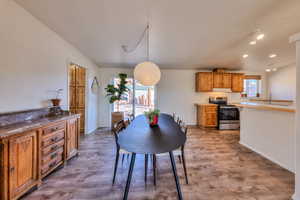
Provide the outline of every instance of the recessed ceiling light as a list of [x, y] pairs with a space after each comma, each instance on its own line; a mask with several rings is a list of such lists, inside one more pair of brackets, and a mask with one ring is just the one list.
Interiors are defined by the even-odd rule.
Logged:
[[250, 55], [246, 54], [245, 54], [244, 53], [243, 58], [246, 58]]
[[249, 44], [251, 45], [255, 45], [256, 43], [256, 41], [254, 40], [252, 41], [250, 41]]
[[277, 68], [273, 68], [272, 71], [275, 71], [273, 72], [277, 71]]
[[275, 54], [270, 54], [269, 56], [270, 58], [274, 58], [278, 56]]
[[255, 38], [258, 40], [260, 40], [264, 38], [266, 36], [262, 33], [260, 34]]
[[271, 69], [266, 69], [266, 72], [271, 72]]

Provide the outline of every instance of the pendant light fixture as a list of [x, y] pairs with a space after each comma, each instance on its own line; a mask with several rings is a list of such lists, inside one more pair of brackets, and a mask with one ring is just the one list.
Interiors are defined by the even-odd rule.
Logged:
[[155, 85], [159, 82], [161, 75], [161, 73], [159, 67], [154, 63], [149, 60], [149, 41], [150, 27], [148, 23], [146, 30], [147, 28], [147, 61], [137, 64], [134, 70], [134, 78], [139, 81], [142, 85], [147, 86], [151, 86]]
[[159, 81], [161, 77], [161, 73], [159, 68], [155, 63], [151, 62], [149, 57], [150, 57], [149, 43], [150, 29], [149, 22], [142, 36], [135, 46], [132, 50], [128, 50], [127, 46], [122, 45], [122, 49], [127, 53], [132, 52], [137, 48], [144, 38], [147, 33], [147, 61], [142, 62], [135, 66], [134, 73], [134, 79], [138, 81], [139, 81], [139, 83], [145, 86], [152, 86], [156, 85]]

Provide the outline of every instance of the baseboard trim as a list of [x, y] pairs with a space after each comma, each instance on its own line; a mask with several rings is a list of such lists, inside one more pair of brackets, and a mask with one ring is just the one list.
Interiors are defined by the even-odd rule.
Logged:
[[290, 169], [286, 166], [282, 165], [281, 163], [276, 160], [272, 158], [257, 150], [251, 146], [247, 144], [240, 141], [239, 144], [240, 144], [253, 151], [259, 154], [265, 158], [276, 164], [289, 171], [293, 173], [296, 173], [291, 169]]

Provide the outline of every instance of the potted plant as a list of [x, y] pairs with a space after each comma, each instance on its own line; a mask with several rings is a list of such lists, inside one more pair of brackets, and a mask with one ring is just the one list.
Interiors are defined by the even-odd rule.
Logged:
[[124, 112], [120, 112], [120, 101], [125, 95], [129, 90], [126, 85], [127, 84], [126, 77], [127, 79], [127, 74], [121, 73], [119, 75], [120, 81], [116, 86], [113, 84], [108, 84], [106, 88], [105, 89], [107, 93], [106, 97], [107, 96], [109, 96], [109, 104], [110, 102], [112, 104], [116, 102], [117, 104], [117, 109], [116, 111], [111, 113], [112, 121], [112, 127], [113, 127], [115, 123], [123, 119], [124, 119]]
[[156, 109], [152, 110], [151, 110], [147, 112], [144, 112], [144, 113], [148, 120], [148, 122], [151, 127], [159, 125], [158, 124], [158, 120], [160, 112], [160, 110]]
[[59, 98], [62, 93], [63, 89], [59, 89], [55, 90], [55, 98], [51, 99], [52, 104], [55, 108], [56, 107], [60, 106], [61, 99]]

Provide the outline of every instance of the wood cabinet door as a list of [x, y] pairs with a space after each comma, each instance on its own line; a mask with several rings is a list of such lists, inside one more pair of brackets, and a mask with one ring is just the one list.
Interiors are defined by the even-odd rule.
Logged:
[[205, 116], [205, 126], [208, 127], [216, 127], [217, 125], [217, 113], [210, 112], [212, 113], [206, 113]]
[[79, 86], [81, 87], [76, 87], [76, 108], [79, 109], [84, 109], [85, 107], [85, 87]]
[[37, 153], [37, 137], [38, 131], [32, 131], [18, 137], [10, 139], [9, 142], [9, 195], [11, 199], [16, 197], [29, 188], [34, 184], [35, 184], [38, 179], [37, 166], [38, 162]]
[[213, 73], [213, 88], [223, 88], [223, 73]]
[[223, 73], [223, 88], [231, 88], [232, 84], [232, 80], [231, 73]]
[[75, 86], [76, 84], [76, 67], [75, 65], [71, 65], [69, 68], [69, 85], [71, 86]]
[[81, 67], [76, 67], [76, 85], [79, 86], [85, 87], [86, 79], [86, 72], [85, 68]]
[[76, 100], [77, 102], [76, 97], [76, 86], [70, 86], [69, 89], [70, 93], [69, 91], [70, 95], [70, 98], [69, 96], [70, 100], [70, 102], [69, 100], [70, 104], [70, 109], [76, 109]]
[[68, 120], [67, 125], [67, 160], [75, 155], [76, 155], [78, 148], [78, 142], [79, 144], [78, 137], [79, 133], [78, 132], [78, 122], [77, 118], [72, 119]]
[[196, 75], [196, 92], [211, 92], [213, 88], [213, 76], [211, 72], [198, 72]]
[[231, 88], [232, 92], [243, 92], [244, 90], [244, 74], [243, 74], [236, 73], [232, 74], [232, 86]]

